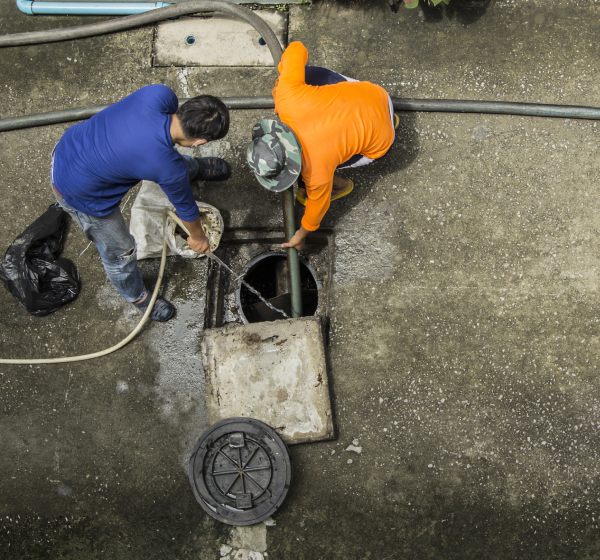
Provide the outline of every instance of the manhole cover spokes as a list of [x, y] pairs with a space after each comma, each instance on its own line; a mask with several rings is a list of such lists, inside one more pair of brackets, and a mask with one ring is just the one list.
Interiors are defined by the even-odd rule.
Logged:
[[282, 503], [287, 493], [291, 478], [291, 468], [287, 448], [277, 433], [267, 425], [257, 420], [248, 418], [231, 418], [217, 423], [201, 436], [190, 459], [189, 476], [196, 499], [207, 513], [220, 521], [234, 525], [251, 525], [263, 521], [272, 515]]
[[268, 488], [271, 481], [273, 467], [266, 451], [259, 443], [249, 438], [245, 438], [245, 446], [232, 448], [230, 443], [223, 444], [215, 454], [210, 474], [216, 486], [224, 496], [235, 501], [239, 494], [251, 494], [252, 500], [258, 499]]

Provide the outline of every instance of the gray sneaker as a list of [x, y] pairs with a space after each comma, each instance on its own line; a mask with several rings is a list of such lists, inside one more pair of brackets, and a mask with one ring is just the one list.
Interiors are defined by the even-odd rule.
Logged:
[[205, 181], [223, 181], [228, 179], [231, 175], [231, 168], [227, 161], [221, 158], [215, 157], [203, 157], [201, 158], [194, 158], [198, 165], [198, 171], [189, 179], [192, 181], [204, 180]]
[[[166, 322], [175, 316], [176, 312], [176, 307], [168, 301], [161, 297], [157, 297], [150, 318], [151, 320], [159, 322]], [[149, 293], [143, 302], [132, 304], [143, 314], [147, 310], [151, 297]]]

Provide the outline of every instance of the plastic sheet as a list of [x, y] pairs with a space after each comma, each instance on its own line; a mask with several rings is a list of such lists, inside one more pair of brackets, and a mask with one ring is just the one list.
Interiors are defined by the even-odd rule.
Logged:
[[76, 298], [80, 290], [80, 279], [76, 267], [70, 260], [60, 257], [62, 252], [70, 218], [57, 204], [52, 204], [49, 209], [15, 239], [6, 252], [0, 267], [0, 277], [10, 291], [32, 315], [41, 316], [51, 313]]

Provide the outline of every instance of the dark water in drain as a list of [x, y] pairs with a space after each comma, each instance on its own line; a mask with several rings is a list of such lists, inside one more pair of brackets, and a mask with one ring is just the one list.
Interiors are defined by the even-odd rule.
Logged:
[[[272, 255], [256, 263], [244, 276], [244, 280], [257, 290], [271, 303], [291, 316], [291, 297], [285, 285], [285, 274], [281, 268], [287, 259], [285, 255]], [[252, 292], [242, 285], [240, 293], [240, 298], [242, 310], [249, 322], [255, 322], [282, 319], [282, 315], [271, 310], [263, 303]], [[303, 300], [303, 316], [315, 315], [318, 305], [318, 294], [317, 283], [310, 269], [300, 260], [300, 271]]]

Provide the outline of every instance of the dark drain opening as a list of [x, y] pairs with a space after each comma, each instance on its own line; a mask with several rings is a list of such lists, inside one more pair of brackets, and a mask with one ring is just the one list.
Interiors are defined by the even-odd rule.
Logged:
[[[243, 279], [254, 288], [270, 303], [275, 307], [282, 310], [291, 318], [291, 298], [286, 255], [282, 253], [269, 252], [260, 255], [251, 260], [248, 264], [243, 275]], [[282, 314], [270, 308], [248, 289], [244, 285], [240, 285], [238, 292], [238, 308], [243, 320], [250, 323], [283, 319]], [[314, 270], [305, 262], [301, 258], [300, 263], [303, 310], [302, 316], [310, 316], [316, 313], [318, 306], [318, 295], [319, 285]]]

